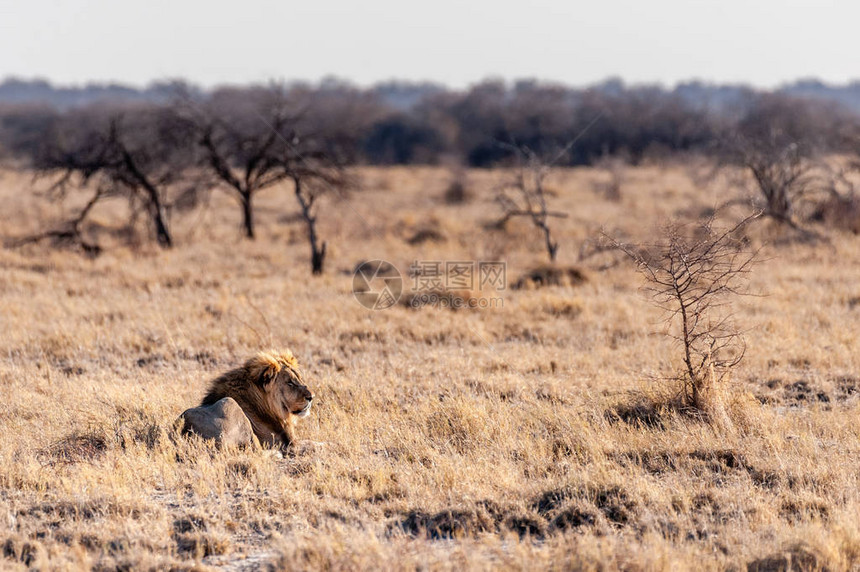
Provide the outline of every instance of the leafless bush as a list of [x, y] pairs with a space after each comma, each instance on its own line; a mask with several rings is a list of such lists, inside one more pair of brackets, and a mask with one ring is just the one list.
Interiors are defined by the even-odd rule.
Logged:
[[26, 242], [48, 239], [80, 243], [87, 251], [98, 247], [86, 243], [81, 234], [83, 223], [97, 203], [112, 197], [123, 197], [128, 200], [133, 220], [141, 212], [149, 219], [158, 244], [166, 248], [175, 244], [169, 225], [170, 209], [194, 206], [198, 193], [204, 188], [189, 174], [195, 162], [192, 127], [165, 107], [140, 107], [110, 111], [92, 108], [69, 113], [46, 134], [34, 166], [43, 175], [59, 177], [47, 195], [54, 200], [63, 200], [72, 189], [90, 193], [85, 206], [60, 229], [50, 231], [19, 241]]
[[821, 200], [817, 201], [809, 218], [813, 221], [823, 223], [829, 229], [838, 230], [860, 235], [860, 198], [855, 185], [858, 171], [860, 171], [860, 160], [849, 160], [847, 166], [840, 165], [835, 158], [829, 164], [826, 172], [829, 183], [827, 187], [828, 193]]
[[241, 204], [245, 236], [252, 240], [255, 236], [253, 200], [258, 193], [289, 178], [289, 173], [283, 169], [282, 159], [295, 136], [295, 122], [301, 111], [290, 103], [279, 88], [245, 90], [221, 89], [201, 106], [187, 100], [183, 105], [193, 119], [199, 135], [203, 164], [221, 184], [234, 193]]
[[330, 162], [326, 159], [300, 158], [290, 169], [290, 177], [293, 181], [295, 197], [300, 206], [302, 218], [306, 225], [308, 236], [308, 242], [311, 249], [311, 266], [313, 274], [319, 274], [323, 272], [327, 246], [326, 242], [319, 239], [317, 228], [317, 222], [320, 199], [327, 194], [341, 195], [350, 185], [348, 176], [343, 168]]
[[823, 128], [817, 124], [818, 118], [812, 108], [792, 99], [776, 96], [768, 96], [759, 98], [731, 134], [725, 138], [729, 162], [734, 165], [739, 165], [751, 175], [760, 199], [755, 206], [764, 216], [809, 235], [809, 230], [801, 229], [795, 216], [798, 205], [804, 201], [813, 201], [828, 193], [829, 179], [821, 158], [821, 152], [824, 146], [820, 136]]
[[[587, 238], [582, 242], [578, 255], [578, 264], [587, 264], [591, 268], [598, 271], [604, 271], [618, 266], [625, 258], [625, 253], [619, 249], [619, 230], [611, 230], [608, 235], [606, 232], [601, 232]], [[612, 239], [608, 238], [610, 234], [616, 238]]]
[[284, 181], [292, 181], [303, 219], [306, 223], [312, 248], [312, 264], [314, 273], [321, 273], [325, 254], [325, 243], [320, 243], [316, 230], [316, 212], [319, 197], [326, 191], [344, 188], [344, 166], [353, 162], [363, 133], [379, 112], [373, 98], [345, 86], [323, 85], [319, 90], [273, 85], [265, 88], [219, 90], [203, 105], [190, 105], [190, 113], [196, 120], [206, 165], [217, 179], [234, 192], [242, 204], [244, 229], [247, 238], [253, 238], [255, 233], [253, 199], [258, 192]]
[[462, 204], [468, 202], [471, 198], [471, 193], [468, 184], [468, 180], [466, 171], [463, 167], [459, 165], [450, 169], [450, 180], [444, 194], [444, 201], [448, 204]]
[[715, 228], [713, 218], [691, 225], [670, 224], [665, 227], [662, 239], [654, 244], [636, 246], [616, 243], [636, 264], [646, 283], [645, 289], [655, 304], [666, 312], [667, 334], [679, 342], [682, 352], [682, 373], [673, 379], [679, 382], [678, 397], [680, 406], [700, 411], [707, 410], [712, 391], [725, 381], [733, 368], [739, 364], [745, 354], [745, 343], [741, 331], [734, 322], [731, 307], [736, 297], [747, 293], [747, 279], [757, 252], [748, 250], [737, 235], [742, 228], [761, 215], [757, 212], [728, 230]]
[[303, 111], [289, 127], [292, 138], [283, 137], [288, 144], [278, 164], [294, 184], [294, 193], [307, 229], [308, 242], [311, 248], [311, 267], [314, 274], [323, 273], [327, 244], [319, 238], [317, 224], [321, 205], [327, 202], [322, 200], [326, 195], [331, 199], [343, 199], [347, 190], [356, 188], [354, 177], [347, 168], [357, 162], [360, 143], [369, 125], [379, 116], [380, 110], [375, 99], [370, 95], [336, 83], [329, 85], [325, 83], [317, 90], [292, 89], [289, 94], [291, 101]]
[[621, 200], [621, 191], [624, 180], [627, 163], [622, 157], [615, 157], [605, 156], [595, 162], [595, 168], [603, 172], [607, 175], [603, 180], [595, 182], [594, 188], [596, 192], [605, 198], [610, 201], [616, 202]]
[[514, 178], [500, 189], [496, 199], [503, 211], [503, 217], [495, 224], [501, 229], [512, 217], [528, 217], [541, 232], [546, 250], [551, 262], [555, 262], [559, 245], [553, 238], [549, 222], [550, 217], [567, 218], [567, 213], [550, 210], [547, 204], [548, 190], [545, 183], [551, 164], [543, 160], [534, 152], [526, 147], [511, 146], [518, 162], [518, 170]]
[[827, 165], [828, 188], [829, 194], [817, 204], [811, 218], [816, 221], [824, 223], [829, 228], [853, 233], [860, 234], [860, 194], [856, 188], [860, 180], [860, 125], [854, 123], [847, 125], [842, 137], [844, 145], [850, 152], [845, 156], [831, 157]]
[[752, 173], [759, 192], [764, 200], [762, 205], [765, 215], [794, 228], [799, 228], [794, 216], [795, 203], [821, 185], [820, 176], [817, 172], [817, 165], [803, 154], [799, 146], [792, 144], [778, 151], [770, 152], [762, 151], [749, 147], [746, 151], [744, 162], [747, 169]]
[[253, 200], [256, 194], [283, 181], [291, 181], [301, 217], [307, 228], [308, 241], [311, 248], [311, 268], [315, 275], [323, 272], [327, 244], [319, 238], [317, 224], [320, 199], [326, 194], [342, 194], [349, 184], [345, 166], [354, 161], [354, 153], [363, 130], [374, 115], [373, 103], [348, 90], [335, 87], [312, 92], [302, 88], [290, 88], [274, 85], [266, 88], [220, 90], [201, 106], [187, 99], [183, 106], [194, 120], [203, 152], [203, 164], [215, 178], [236, 194], [242, 207], [245, 236], [252, 239], [255, 235]]

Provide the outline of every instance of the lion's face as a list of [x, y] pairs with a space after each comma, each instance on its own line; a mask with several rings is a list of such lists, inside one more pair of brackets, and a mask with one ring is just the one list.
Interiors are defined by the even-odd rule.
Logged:
[[310, 412], [314, 394], [304, 383], [297, 371], [290, 368], [284, 367], [277, 375], [275, 382], [272, 386], [273, 396], [280, 400], [284, 408], [299, 417], [306, 417]]

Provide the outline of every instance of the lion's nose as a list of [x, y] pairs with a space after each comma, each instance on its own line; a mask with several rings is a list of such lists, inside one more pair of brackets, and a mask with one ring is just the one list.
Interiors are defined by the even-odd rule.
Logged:
[[307, 397], [307, 399], [309, 402], [313, 400], [315, 396], [313, 393], [310, 393]]

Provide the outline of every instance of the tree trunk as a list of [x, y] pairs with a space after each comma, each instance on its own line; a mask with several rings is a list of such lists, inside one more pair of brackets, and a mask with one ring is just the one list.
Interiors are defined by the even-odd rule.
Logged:
[[150, 214], [155, 228], [157, 241], [160, 246], [164, 248], [171, 248], [173, 244], [172, 238], [167, 225], [164, 209], [158, 189], [137, 166], [129, 152], [123, 148], [122, 153], [124, 164], [134, 181], [136, 181], [138, 187], [143, 189], [148, 200]]
[[326, 253], [326, 244], [324, 241], [320, 247], [316, 230], [316, 218], [312, 213], [312, 208], [314, 201], [313, 194], [307, 197], [302, 193], [301, 179], [297, 176], [293, 178], [295, 186], [295, 194], [302, 210], [302, 215], [307, 225], [308, 235], [308, 239], [311, 249], [312, 275], [322, 275]]
[[693, 365], [691, 351], [692, 347], [691, 332], [685, 299], [678, 286], [677, 280], [673, 279], [674, 283], [674, 295], [678, 302], [682, 320], [682, 341], [684, 348], [684, 361], [689, 379], [691, 389], [691, 393], [685, 397], [688, 399], [688, 404], [696, 408], [701, 409], [701, 405], [699, 394], [699, 386], [701, 382]]
[[311, 252], [312, 274], [317, 275], [322, 274], [326, 253], [326, 244], [324, 241], [320, 247], [316, 231], [316, 217], [310, 216], [304, 216], [308, 227], [308, 237], [311, 248]]
[[157, 241], [160, 246], [164, 248], [171, 248], [173, 244], [172, 238], [167, 225], [164, 210], [159, 200], [152, 205], [152, 216], [156, 231]]
[[246, 239], [255, 240], [253, 209], [252, 206], [252, 193], [244, 193], [241, 195], [241, 199], [243, 210], [243, 221]]
[[315, 275], [319, 275], [323, 273], [323, 269], [326, 252], [326, 243], [322, 242], [321, 249], [317, 248], [315, 244], [312, 244], [312, 273]]
[[549, 258], [551, 263], [555, 263], [556, 259], [558, 247], [559, 246], [557, 242], [553, 242], [551, 236], [551, 232], [547, 224], [545, 222], [540, 225], [543, 231], [545, 239], [545, 243]]

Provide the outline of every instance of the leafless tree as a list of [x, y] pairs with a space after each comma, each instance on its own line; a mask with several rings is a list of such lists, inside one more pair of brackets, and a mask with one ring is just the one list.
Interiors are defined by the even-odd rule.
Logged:
[[[83, 224], [95, 206], [103, 199], [110, 195], [106, 188], [99, 186], [93, 192], [83, 207], [71, 218], [63, 222], [59, 227], [32, 235], [14, 239], [8, 242], [8, 246], [17, 247], [43, 241], [50, 241], [57, 246], [67, 246], [78, 247], [85, 253], [91, 256], [97, 256], [102, 250], [100, 246], [86, 238], [83, 231]], [[48, 194], [54, 200], [66, 195], [67, 190], [67, 180], [64, 176], [60, 181], [49, 189]]]
[[208, 101], [201, 105], [186, 101], [184, 105], [193, 119], [199, 132], [199, 142], [203, 150], [202, 159], [215, 178], [235, 194], [241, 203], [245, 236], [252, 240], [255, 236], [253, 201], [258, 192], [291, 178], [290, 173], [283, 169], [283, 158], [296, 136], [295, 127], [302, 110], [291, 104], [282, 88], [274, 87], [243, 90], [223, 89], [216, 92]]
[[56, 174], [59, 178], [48, 194], [55, 199], [63, 199], [73, 187], [91, 193], [86, 204], [64, 229], [50, 231], [31, 239], [49, 238], [80, 241], [82, 224], [95, 205], [104, 199], [121, 196], [128, 200], [134, 214], [142, 211], [148, 217], [159, 245], [168, 248], [175, 244], [170, 230], [168, 213], [171, 207], [192, 204], [199, 189], [187, 176], [193, 163], [193, 133], [190, 125], [166, 108], [149, 106], [109, 111], [93, 108], [68, 113], [56, 126], [45, 134], [45, 142], [35, 162], [36, 169], [43, 174]]
[[745, 344], [742, 333], [734, 322], [731, 306], [736, 297], [747, 293], [748, 276], [756, 257], [756, 252], [749, 250], [737, 236], [741, 229], [762, 214], [755, 213], [729, 229], [717, 229], [712, 218], [694, 225], [671, 224], [666, 226], [662, 239], [655, 244], [635, 245], [616, 243], [636, 264], [646, 283], [645, 289], [655, 304], [666, 312], [669, 335], [680, 343], [682, 351], [683, 372], [677, 379], [680, 383], [679, 398], [682, 406], [702, 410], [706, 408], [709, 392], [726, 377], [745, 355]]
[[510, 146], [516, 157], [518, 164], [517, 172], [513, 179], [500, 188], [496, 199], [503, 211], [503, 216], [497, 223], [497, 227], [502, 227], [513, 217], [528, 217], [541, 232], [547, 253], [551, 262], [555, 262], [559, 245], [553, 238], [549, 222], [550, 218], [567, 218], [567, 213], [550, 210], [547, 203], [547, 191], [545, 183], [551, 164], [542, 160], [535, 152], [526, 147]]
[[313, 275], [323, 274], [327, 243], [320, 238], [317, 224], [321, 206], [326, 195], [331, 199], [343, 198], [347, 190], [355, 186], [347, 167], [356, 162], [361, 140], [369, 126], [381, 113], [377, 101], [347, 86], [324, 83], [318, 91], [299, 89], [291, 91], [289, 96], [294, 105], [302, 110], [281, 139], [285, 144], [284, 151], [278, 158], [280, 170], [294, 183], [294, 194], [307, 230], [308, 241], [311, 251], [311, 267]]
[[311, 267], [314, 274], [323, 273], [327, 244], [320, 238], [317, 225], [322, 196], [328, 194], [342, 195], [348, 186], [347, 165], [355, 162], [362, 138], [372, 122], [380, 116], [381, 108], [373, 96], [337, 82], [325, 82], [318, 88], [274, 86], [241, 90], [224, 90], [217, 92], [203, 107], [197, 106], [196, 112], [206, 164], [220, 181], [235, 192], [242, 204], [245, 233], [248, 238], [254, 237], [253, 197], [260, 191], [284, 181], [291, 181], [311, 248]]
[[826, 224], [830, 228], [860, 234], [860, 193], [857, 188], [860, 177], [860, 125], [854, 122], [846, 125], [845, 133], [841, 134], [844, 147], [849, 150], [846, 156], [833, 157], [828, 161], [826, 171], [829, 182], [828, 189], [830, 195], [817, 204], [812, 219]]
[[[626, 257], [625, 253], [619, 249], [619, 242], [620, 230], [613, 230], [608, 233], [604, 230], [596, 233], [588, 237], [581, 243], [578, 255], [578, 263], [584, 266], [587, 266], [597, 271], [604, 271], [615, 267], [622, 263]], [[609, 236], [615, 237], [610, 240]]]
[[819, 117], [810, 106], [799, 101], [779, 96], [770, 95], [759, 98], [725, 138], [729, 161], [732, 165], [739, 165], [751, 175], [761, 200], [756, 206], [764, 216], [801, 231], [795, 213], [798, 203], [826, 191], [828, 184], [828, 178], [822, 168], [820, 154], [823, 144], [820, 135], [826, 129], [820, 124]]
[[307, 229], [308, 242], [311, 249], [311, 268], [313, 274], [318, 275], [323, 273], [327, 247], [326, 241], [321, 241], [318, 233], [317, 224], [320, 200], [326, 194], [342, 195], [350, 185], [350, 180], [344, 167], [332, 161], [323, 154], [311, 155], [295, 154], [285, 162], [285, 169], [294, 185], [294, 194], [300, 207], [301, 215]]
[[794, 217], [795, 202], [821, 187], [822, 182], [817, 164], [803, 154], [799, 145], [791, 144], [781, 149], [765, 149], [750, 145], [744, 146], [744, 165], [752, 175], [758, 190], [764, 200], [762, 205], [765, 216], [796, 229], [800, 229]]

